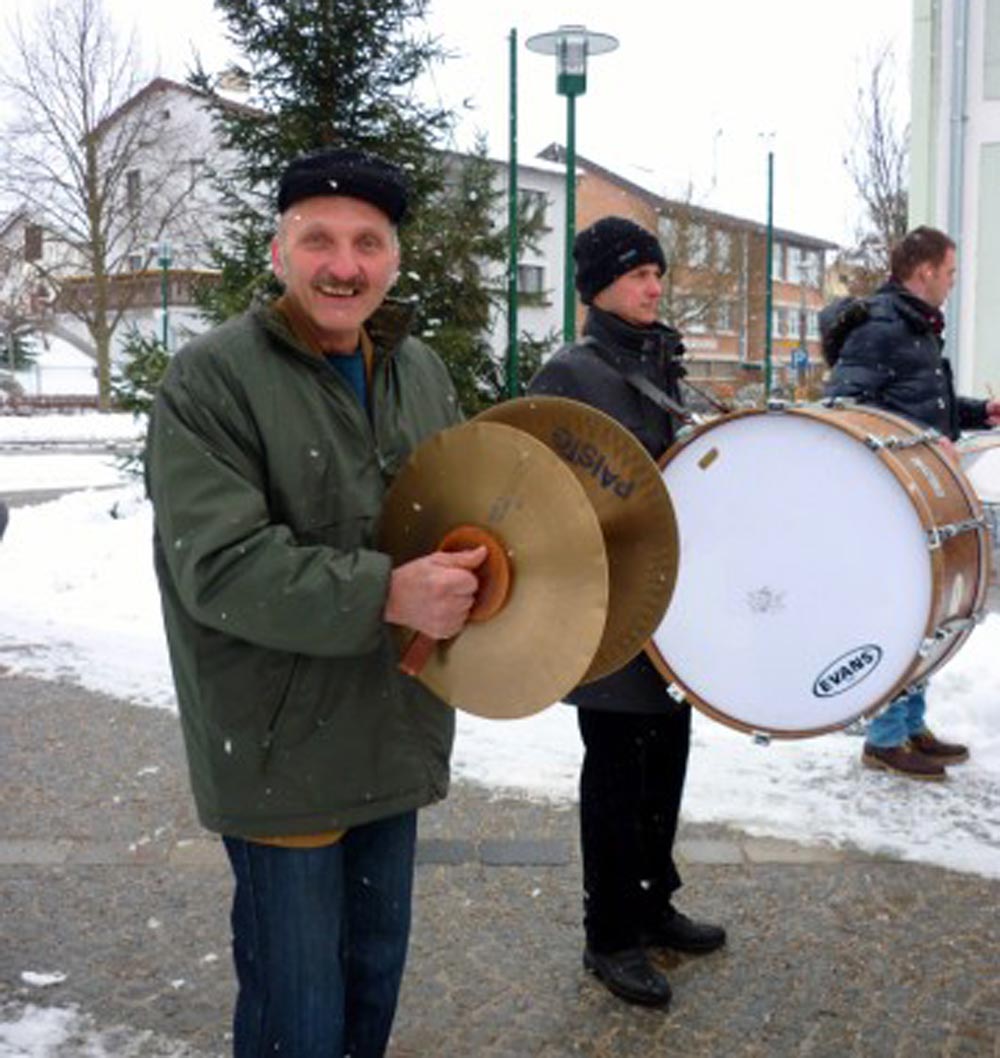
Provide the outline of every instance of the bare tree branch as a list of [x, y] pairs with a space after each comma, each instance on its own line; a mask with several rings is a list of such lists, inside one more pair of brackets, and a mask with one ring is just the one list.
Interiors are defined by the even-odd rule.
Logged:
[[861, 293], [869, 290], [888, 274], [891, 246], [907, 232], [908, 204], [909, 126], [899, 127], [894, 110], [895, 84], [894, 80], [895, 58], [891, 47], [887, 46], [878, 53], [864, 81], [857, 89], [855, 112], [857, 135], [843, 161], [865, 210], [864, 218], [856, 234], [855, 245], [844, 255], [855, 271], [854, 284]]
[[[0, 69], [0, 93], [10, 101], [15, 116], [0, 134], [0, 192], [25, 206], [33, 222], [43, 226], [52, 245], [62, 248], [39, 265], [39, 271], [60, 295], [60, 304], [87, 327], [97, 355], [100, 403], [106, 409], [110, 400], [110, 353], [113, 334], [129, 306], [129, 286], [114, 279], [137, 259], [149, 263], [152, 244], [171, 223], [183, 224], [190, 192], [189, 151], [182, 126], [162, 122], [156, 94], [139, 92], [142, 81], [134, 35], [123, 41], [116, 34], [99, 0], [49, 0], [28, 25], [19, 17], [8, 29], [7, 56]], [[86, 290], [79, 286], [80, 276], [87, 277]], [[73, 276], [78, 286], [66, 285]]]

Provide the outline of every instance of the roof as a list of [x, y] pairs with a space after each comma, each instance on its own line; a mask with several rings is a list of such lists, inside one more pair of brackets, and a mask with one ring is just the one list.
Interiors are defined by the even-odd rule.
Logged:
[[94, 136], [100, 136], [106, 128], [113, 124], [130, 111], [141, 105], [158, 93], [175, 92], [203, 101], [217, 103], [228, 109], [249, 114], [262, 114], [261, 109], [227, 99], [223, 96], [210, 94], [183, 83], [157, 76], [113, 111], [98, 124], [93, 131]]
[[[690, 211], [693, 215], [714, 227], [737, 227], [763, 234], [767, 233], [767, 225], [734, 215], [712, 210], [679, 200], [665, 198], [578, 154], [576, 158], [577, 164], [642, 199], [658, 210], [670, 213], [671, 209], [682, 208]], [[812, 249], [830, 250], [839, 248], [837, 244], [821, 238], [785, 229], [772, 228], [772, 235], [785, 241]], [[551, 143], [538, 156], [550, 162], [565, 163], [565, 150], [561, 144]]]
[[30, 216], [26, 207], [22, 205], [13, 210], [5, 219], [0, 220], [0, 239], [6, 237], [14, 228], [19, 222], [30, 223]]

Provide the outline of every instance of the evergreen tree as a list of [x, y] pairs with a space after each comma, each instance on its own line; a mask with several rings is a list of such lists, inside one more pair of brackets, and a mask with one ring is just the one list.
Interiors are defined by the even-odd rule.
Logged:
[[[221, 280], [201, 291], [201, 306], [216, 323], [246, 308], [254, 299], [272, 297], [278, 290], [270, 270], [269, 244], [274, 224], [274, 194], [278, 179], [291, 157], [333, 145], [369, 149], [405, 168], [411, 184], [411, 220], [401, 227], [402, 271], [393, 295], [414, 302], [414, 333], [426, 338], [448, 363], [467, 414], [497, 400], [490, 380], [495, 366], [487, 340], [492, 315], [504, 293], [503, 275], [497, 276], [506, 257], [506, 234], [491, 223], [500, 192], [494, 190], [483, 143], [465, 160], [441, 151], [440, 143], [454, 122], [451, 111], [419, 102], [410, 91], [419, 75], [445, 56], [438, 42], [415, 32], [428, 8], [426, 0], [215, 0], [231, 38], [249, 65], [254, 107], [236, 107], [211, 95], [217, 129], [231, 162], [216, 176], [225, 214], [224, 234], [211, 252]], [[210, 93], [216, 86], [201, 69], [192, 76], [192, 85]], [[523, 237], [531, 238], [530, 223]]]
[[35, 362], [38, 352], [36, 336], [32, 329], [11, 326], [9, 330], [0, 328], [0, 370], [22, 371], [32, 367]]
[[[128, 333], [122, 349], [120, 364], [112, 381], [112, 394], [116, 408], [131, 412], [134, 418], [148, 418], [153, 406], [157, 389], [169, 364], [170, 357], [160, 338], [153, 336], [149, 338], [133, 327]], [[137, 476], [142, 473], [145, 450], [144, 444], [139, 452], [125, 456], [119, 462], [120, 469]]]

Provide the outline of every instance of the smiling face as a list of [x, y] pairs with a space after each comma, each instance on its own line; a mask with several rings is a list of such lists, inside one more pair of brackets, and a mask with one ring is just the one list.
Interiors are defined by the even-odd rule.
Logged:
[[647, 326], [657, 322], [659, 314], [659, 303], [662, 292], [662, 274], [658, 265], [651, 263], [641, 265], [622, 275], [594, 296], [592, 303], [597, 307], [616, 316], [635, 326]]
[[342, 196], [317, 196], [296, 202], [281, 216], [278, 231], [272, 243], [272, 266], [277, 277], [310, 320], [325, 352], [353, 353], [358, 347], [361, 326], [377, 309], [396, 278], [399, 264], [399, 251], [395, 230], [385, 213], [363, 200]]

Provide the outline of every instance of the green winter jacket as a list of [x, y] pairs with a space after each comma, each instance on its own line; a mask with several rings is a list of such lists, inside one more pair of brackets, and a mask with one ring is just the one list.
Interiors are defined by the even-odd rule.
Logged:
[[283, 316], [272, 308], [251, 311], [192, 341], [173, 360], [157, 395], [147, 441], [147, 485], [155, 511], [154, 555], [193, 791], [201, 821], [208, 830], [244, 837], [310, 834], [355, 825], [415, 808], [446, 796], [454, 720], [452, 711], [414, 680], [399, 674], [389, 626], [382, 619], [391, 566], [390, 557], [374, 549], [374, 536], [386, 487], [417, 443], [461, 419], [455, 394], [442, 362], [422, 343], [405, 335], [384, 306], [366, 328], [374, 344], [370, 418], [340, 374], [296, 341]]

